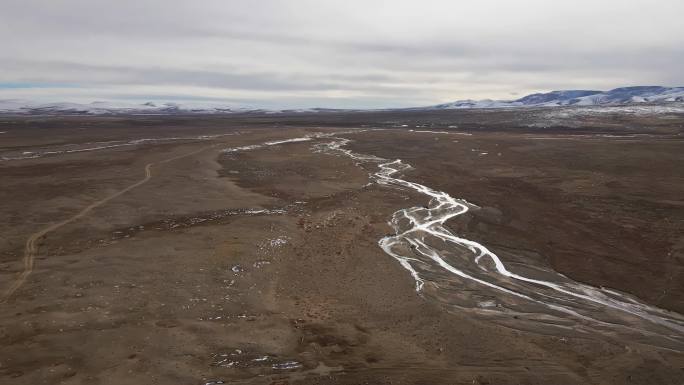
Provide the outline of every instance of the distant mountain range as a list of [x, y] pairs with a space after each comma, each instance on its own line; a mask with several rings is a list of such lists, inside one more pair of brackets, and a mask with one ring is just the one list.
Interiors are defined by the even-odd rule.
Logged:
[[95, 115], [118, 114], [169, 114], [208, 113], [225, 114], [230, 113], [267, 111], [261, 110], [230, 107], [225, 105], [197, 103], [193, 104], [185, 103], [159, 103], [149, 102], [138, 104], [100, 101], [89, 103], [43, 103], [12, 99], [10, 100], [0, 100], [0, 113], [35, 114], [72, 114]]
[[[463, 100], [431, 106], [423, 107], [396, 109], [399, 110], [442, 110], [484, 108], [488, 109], [499, 108], [547, 107], [568, 106], [617, 106], [647, 104], [684, 103], [684, 87], [637, 86], [618, 88], [608, 91], [580, 90], [568, 90], [531, 94], [515, 100]], [[139, 104], [103, 102], [97, 102], [81, 104], [77, 103], [42, 103], [13, 99], [9, 100], [0, 100], [0, 113], [36, 115], [63, 114], [101, 115], [120, 114], [163, 114], [167, 115], [178, 114], [221, 114], [244, 113], [310, 113], [338, 111], [360, 111], [356, 110], [322, 109], [318, 108], [306, 109], [270, 110], [232, 107], [215, 103], [158, 103], [150, 102]]]
[[436, 110], [445, 109], [496, 108], [537, 107], [578, 106], [627, 105], [643, 103], [655, 103], [684, 102], [684, 87], [639, 86], [618, 88], [608, 91], [582, 90], [568, 90], [531, 94], [515, 100], [464, 100], [420, 108]]

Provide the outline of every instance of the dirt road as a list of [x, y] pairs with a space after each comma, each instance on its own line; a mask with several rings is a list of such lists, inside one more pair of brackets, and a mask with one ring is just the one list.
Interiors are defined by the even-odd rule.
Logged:
[[[140, 119], [95, 122], [97, 129], [56, 128], [48, 138], [38, 127], [33, 135], [9, 132], [6, 151], [40, 153], [39, 148], [93, 148], [87, 143], [162, 137], [192, 138], [242, 132], [209, 139], [157, 140], [97, 150], [55, 154], [0, 163], [0, 208], [6, 221], [0, 225], [0, 284], [7, 289], [27, 270], [31, 275], [2, 306], [0, 317], [0, 378], [11, 384], [217, 384], [222, 383], [276, 384], [380, 383], [481, 384], [551, 383], [556, 384], [679, 384], [684, 357], [675, 345], [663, 345], [663, 338], [679, 336], [634, 319], [620, 318], [602, 308], [499, 273], [491, 255], [478, 256], [476, 244], [487, 248], [511, 273], [555, 284], [619, 293], [618, 299], [643, 310], [660, 309], [671, 319], [682, 310], [682, 206], [678, 205], [684, 160], [677, 138], [576, 136], [540, 132], [533, 135], [502, 132], [457, 133], [375, 130], [343, 134], [354, 127], [246, 127], [221, 118], [182, 122]], [[518, 296], [507, 296], [442, 271], [427, 255], [440, 254], [451, 267], [532, 298], [571, 309], [587, 319], [557, 312]], [[395, 240], [388, 248], [412, 266], [424, 286], [416, 292], [416, 277], [377, 243], [382, 239]], [[321, 150], [321, 145], [337, 142], [337, 154]], [[596, 326], [595, 320], [617, 322], [622, 327]], [[395, 171], [397, 158], [413, 167]], [[474, 255], [463, 241], [451, 242], [452, 236], [472, 242]], [[471, 204], [466, 212], [448, 198]], [[422, 191], [438, 196], [430, 204]], [[648, 332], [639, 335], [625, 326]]]

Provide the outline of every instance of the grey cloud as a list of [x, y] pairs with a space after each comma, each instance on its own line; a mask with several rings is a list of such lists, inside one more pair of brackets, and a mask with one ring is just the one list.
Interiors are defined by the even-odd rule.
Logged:
[[[0, 82], [33, 82], [82, 85], [82, 97], [103, 96], [143, 95], [149, 88], [166, 97], [215, 98], [254, 102], [259, 105], [311, 103], [318, 106], [346, 106], [423, 104], [461, 98], [506, 97], [512, 93], [568, 88], [603, 88], [639, 84], [684, 85], [684, 74], [679, 68], [684, 56], [684, 29], [677, 16], [684, 12], [684, 2], [673, 0], [656, 0], [641, 8], [637, 2], [608, 0], [598, 3], [587, 0], [552, 5], [540, 0], [487, 2], [350, 0], [323, 2], [311, 0], [288, 1], [268, 0], [253, 1], [207, 0], [198, 3], [184, 0], [141, 0], [129, 3], [94, 0], [4, 0], [0, 14], [0, 37], [4, 43], [0, 55]], [[78, 97], [78, 90], [64, 91], [54, 97]], [[33, 94], [48, 97], [49, 91], [37, 91]], [[132, 90], [121, 94], [121, 86]]]
[[55, 81], [56, 78], [67, 79], [72, 83], [89, 84], [124, 84], [133, 85], [138, 84], [153, 85], [157, 84], [182, 85], [238, 89], [269, 90], [315, 90], [335, 88], [333, 83], [305, 82], [293, 76], [281, 76], [271, 73], [242, 73], [226, 71], [222, 72], [185, 69], [176, 69], [155, 67], [149, 68], [94, 65], [64, 62], [15, 62], [10, 64], [6, 62], [4, 66], [6, 70], [12, 68], [25, 70], [29, 67], [35, 75], [20, 78], [21, 81], [38, 82], [44, 82]]

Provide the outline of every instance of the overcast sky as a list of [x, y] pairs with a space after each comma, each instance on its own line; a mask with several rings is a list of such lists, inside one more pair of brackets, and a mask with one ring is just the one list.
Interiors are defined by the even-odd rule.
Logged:
[[560, 89], [606, 89], [630, 85], [684, 86], [684, 0], [625, 0], [524, 1], [396, 0], [258, 0], [242, 1], [220, 0], [0, 0], [0, 99], [87, 102], [97, 100], [142, 101], [153, 100], [212, 102], [259, 107], [394, 107], [426, 105], [468, 98], [514, 98], [533, 92]]

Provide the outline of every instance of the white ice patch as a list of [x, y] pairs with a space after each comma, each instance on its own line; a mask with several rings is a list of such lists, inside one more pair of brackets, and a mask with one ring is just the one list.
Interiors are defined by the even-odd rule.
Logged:
[[249, 209], [244, 211], [244, 214], [249, 215], [268, 214], [266, 215], [281, 214], [285, 214], [287, 210], [283, 209]]
[[478, 302], [478, 307], [483, 308], [489, 308], [496, 307], [497, 305], [495, 301], [480, 301], [482, 302]]
[[280, 363], [276, 363], [272, 365], [272, 369], [279, 370], [288, 370], [300, 368], [302, 364], [296, 361], [287, 361]]
[[237, 152], [244, 151], [252, 150], [256, 149], [261, 148], [261, 145], [246, 145], [248, 146], [243, 146], [231, 148], [224, 149], [222, 152], [227, 153]]
[[267, 241], [269, 246], [273, 248], [280, 247], [288, 243], [288, 238], [284, 236], [282, 236], [277, 238], [271, 239]]
[[410, 272], [416, 283], [416, 290], [421, 292], [429, 281], [437, 288], [444, 283], [454, 292], [453, 301], [469, 303], [468, 294], [458, 293], [459, 286], [479, 286], [481, 291], [498, 297], [496, 309], [519, 308], [521, 300], [548, 309], [547, 313], [553, 317], [569, 316], [591, 322], [598, 327], [611, 329], [619, 327], [632, 333], [656, 335], [684, 347], [684, 316], [650, 306], [619, 292], [604, 290], [576, 282], [552, 270], [535, 267], [545, 279], [531, 277], [511, 271], [497, 255], [481, 244], [455, 235], [445, 224], [449, 220], [464, 214], [476, 206], [462, 199], [454, 198], [447, 193], [398, 177], [412, 167], [400, 160], [388, 161], [378, 157], [359, 154], [343, 148], [351, 140], [336, 138], [330, 142], [314, 146], [314, 150], [346, 155], [355, 160], [378, 163], [379, 170], [371, 175], [377, 184], [412, 190], [429, 197], [427, 206], [413, 207], [399, 210], [394, 213], [390, 224], [396, 233], [379, 240], [380, 247]]
[[308, 136], [287, 139], [281, 140], [269, 141], [258, 144], [242, 146], [238, 147], [227, 148], [221, 151], [224, 153], [233, 153], [261, 149], [270, 146], [274, 146], [284, 144], [302, 142], [309, 141], [322, 136], [324, 134], [313, 134]]
[[426, 133], [443, 134], [450, 134], [450, 132], [446, 131], [442, 131], [424, 130], [410, 130], [417, 133]]
[[312, 138], [310, 137], [300, 137], [298, 138], [294, 138], [290, 139], [267, 142], [266, 141], [265, 145], [270, 146], [282, 144], [289, 143], [303, 142], [312, 140]]

